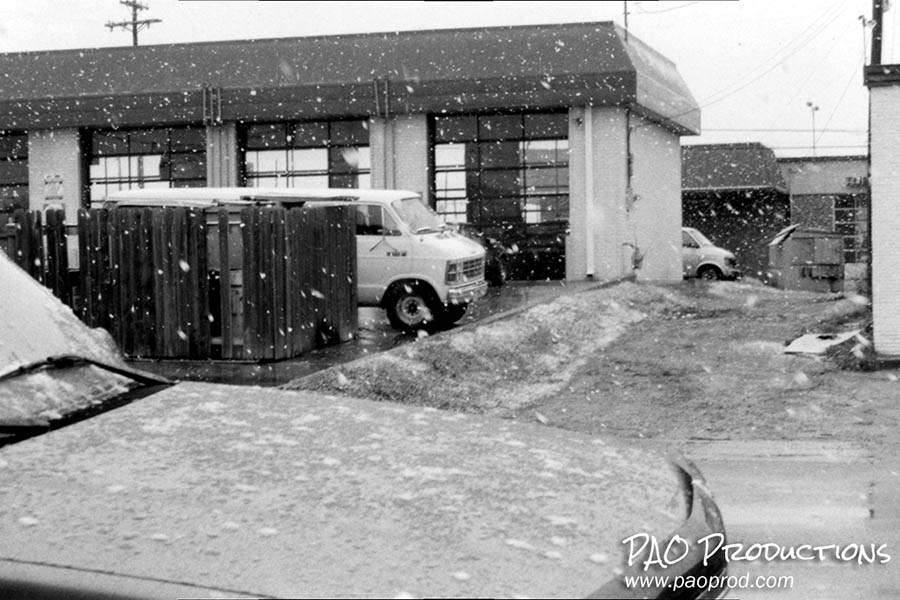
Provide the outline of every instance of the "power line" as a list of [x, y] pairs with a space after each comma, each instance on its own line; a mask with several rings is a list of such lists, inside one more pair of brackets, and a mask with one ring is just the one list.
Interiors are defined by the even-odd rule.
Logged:
[[837, 102], [831, 112], [825, 124], [825, 127], [819, 135], [817, 139], [821, 139], [821, 138], [828, 126], [844, 99], [848, 91], [851, 84], [858, 75], [856, 69], [861, 67], [864, 59], [861, 57], [855, 68], [851, 71], [851, 75], [848, 79], [842, 92]]
[[[795, 133], [809, 133], [809, 128], [721, 128], [703, 128], [703, 132], [772, 132]], [[867, 129], [821, 129], [821, 133], [868, 133]]]
[[[817, 146], [817, 149], [836, 149], [859, 148], [868, 148], [868, 144], [859, 144], [855, 145], [849, 144], [851, 145], [839, 145]], [[770, 148], [776, 150], [810, 150], [810, 145], [798, 146], [770, 146], [766, 145]]]
[[132, 33], [133, 46], [138, 46], [138, 33], [142, 28], [147, 28], [153, 23], [161, 22], [161, 19], [145, 19], [139, 20], [137, 17], [138, 11], [147, 10], [149, 7], [134, 0], [120, 0], [121, 5], [131, 8], [132, 12], [132, 17], [131, 21], [112, 22], [107, 22], [106, 26], [112, 32], [115, 28], [130, 29]]
[[659, 14], [673, 11], [682, 9], [696, 4], [700, 4], [700, 1], [693, 1], [682, 5], [660, 10], [654, 10], [650, 11], [643, 9], [640, 2], [636, 2], [636, 8], [643, 14]]
[[[728, 89], [736, 84], [734, 84], [713, 95], [706, 101], [702, 103], [701, 108], [704, 108], [719, 102], [744, 89], [783, 64], [787, 60], [801, 50], [820, 34], [826, 28], [840, 16], [840, 10], [837, 10], [833, 16], [826, 22], [822, 24], [793, 50], [785, 56], [781, 58], [774, 64], [758, 75], [744, 81], [736, 89]], [[840, 2], [831, 8], [831, 11], [838, 7]]]
[[[814, 29], [806, 38], [799, 42], [800, 45], [760, 74], [750, 79], [733, 83], [712, 94], [707, 101], [699, 103], [697, 107], [682, 112], [667, 116], [671, 119], [675, 119], [715, 104], [746, 88], [782, 64], [802, 49], [820, 34], [840, 16], [840, 8], [843, 0], [837, 0], [812, 23], [783, 48], [775, 52], [766, 59], [748, 71], [749, 74], [759, 69], [786, 49], [800, 40], [802, 36]], [[823, 23], [819, 23], [823, 19], [828, 19]], [[732, 89], [736, 85], [740, 86]]]

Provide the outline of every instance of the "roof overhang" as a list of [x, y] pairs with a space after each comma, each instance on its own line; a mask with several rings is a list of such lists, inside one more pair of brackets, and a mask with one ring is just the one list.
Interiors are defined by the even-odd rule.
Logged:
[[587, 105], [630, 106], [652, 120], [681, 134], [699, 134], [699, 108], [672, 63], [635, 38], [611, 23], [572, 24], [260, 40], [10, 54], [0, 54], [0, 129], [80, 127], [120, 127], [212, 121], [264, 121], [383, 116], [416, 113], [444, 113], [517, 109], [555, 109]]
[[864, 83], [869, 87], [883, 87], [887, 86], [900, 85], [900, 65], [870, 65], [865, 67], [864, 74]]
[[722, 187], [698, 187], [682, 188], [682, 192], [689, 193], [731, 192], [740, 193], [740, 192], [757, 191], [769, 191], [783, 193], [787, 193], [786, 189], [780, 187], [776, 187], [765, 185], [760, 185], [758, 186]]

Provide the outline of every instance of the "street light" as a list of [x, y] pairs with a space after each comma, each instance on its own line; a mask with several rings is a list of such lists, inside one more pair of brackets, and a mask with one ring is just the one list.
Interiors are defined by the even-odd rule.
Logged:
[[814, 104], [812, 101], [807, 101], [806, 105], [810, 108], [812, 121], [812, 147], [813, 157], [817, 156], [816, 155], [816, 145], [815, 122], [815, 113], [819, 110], [819, 106]]

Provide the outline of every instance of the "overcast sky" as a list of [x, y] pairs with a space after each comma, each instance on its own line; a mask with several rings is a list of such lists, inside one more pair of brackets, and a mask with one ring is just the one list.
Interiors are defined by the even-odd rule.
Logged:
[[[683, 143], [763, 142], [782, 156], [812, 155], [814, 117], [817, 154], [865, 154], [868, 93], [863, 84], [862, 69], [871, 34], [860, 17], [871, 18], [871, 0], [737, 0], [733, 1], [628, 1], [629, 31], [674, 61], [702, 109], [703, 135], [683, 138]], [[185, 42], [403, 30], [600, 21], [623, 23], [624, 2], [258, 2], [246, 0], [141, 0], [148, 8], [138, 17], [162, 19], [139, 33], [141, 45]], [[131, 45], [130, 33], [120, 29], [110, 32], [105, 23], [130, 20], [131, 12], [116, 0], [1, 0], [0, 5], [0, 52]], [[900, 55], [900, 44], [895, 51], [892, 33], [900, 6], [886, 12], [883, 62], [891, 63]], [[806, 102], [819, 107], [814, 113]]]

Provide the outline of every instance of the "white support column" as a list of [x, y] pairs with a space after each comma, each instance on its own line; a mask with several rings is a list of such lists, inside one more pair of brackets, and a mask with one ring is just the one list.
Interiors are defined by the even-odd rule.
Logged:
[[584, 136], [586, 141], [584, 150], [585, 164], [584, 178], [585, 182], [585, 218], [586, 278], [593, 278], [595, 274], [595, 237], [596, 233], [595, 218], [595, 208], [593, 200], [595, 198], [594, 185], [593, 118], [593, 107], [589, 104], [584, 111]]
[[569, 111], [568, 119], [569, 173], [569, 234], [566, 238], [566, 280], [583, 280], [587, 272], [587, 253], [588, 220], [585, 215], [593, 211], [587, 200], [587, 152], [584, 122], [586, 111], [584, 107], [572, 107]]
[[210, 125], [206, 127], [206, 161], [207, 187], [231, 187], [238, 186], [239, 156], [235, 123], [224, 123], [219, 125]]
[[629, 235], [633, 236], [631, 240], [643, 254], [642, 268], [636, 273], [640, 279], [678, 283], [682, 280], [681, 237], [682, 210], [681, 193], [681, 152], [680, 139], [677, 134], [643, 118], [632, 116], [633, 189], [634, 195], [627, 212]]
[[419, 193], [426, 199], [430, 186], [428, 164], [429, 141], [427, 130], [427, 116], [423, 114], [394, 116], [388, 119], [376, 118], [370, 119], [370, 145], [372, 176], [372, 187], [378, 189], [403, 189]]
[[29, 209], [34, 210], [44, 210], [48, 208], [64, 208], [66, 212], [66, 223], [73, 224], [77, 222], [77, 211], [82, 205], [83, 178], [82, 173], [82, 155], [79, 130], [75, 129], [60, 129], [58, 130], [32, 130], [28, 132]]

